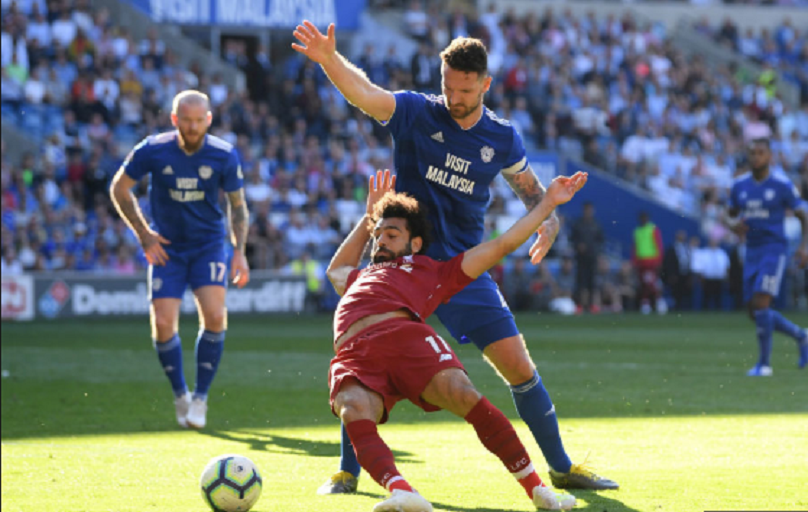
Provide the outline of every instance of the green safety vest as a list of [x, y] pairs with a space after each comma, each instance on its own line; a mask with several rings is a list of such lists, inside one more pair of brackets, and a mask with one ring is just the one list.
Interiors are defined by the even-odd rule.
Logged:
[[637, 228], [634, 231], [634, 240], [636, 251], [636, 255], [637, 259], [651, 259], [659, 256], [659, 251], [654, 234], [656, 227], [654, 224], [649, 222], [645, 225]]
[[320, 285], [320, 281], [317, 275], [316, 262], [312, 260], [308, 261], [306, 266], [305, 273], [302, 265], [302, 261], [296, 260], [291, 263], [292, 272], [296, 275], [301, 275], [305, 274], [307, 279], [307, 286], [309, 291], [314, 292], [319, 291]]
[[776, 92], [776, 82], [777, 74], [772, 70], [767, 70], [760, 74], [758, 81], [760, 85], [761, 85], [765, 88], [767, 93], [767, 97], [770, 99], [774, 97]]

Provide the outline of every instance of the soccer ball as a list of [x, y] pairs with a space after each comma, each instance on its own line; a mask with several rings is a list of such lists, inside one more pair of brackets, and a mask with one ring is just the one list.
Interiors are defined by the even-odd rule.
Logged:
[[200, 479], [200, 484], [203, 497], [214, 512], [244, 512], [249, 511], [259, 498], [262, 490], [262, 479], [256, 466], [250, 459], [237, 455], [223, 455], [212, 459], [205, 468]]

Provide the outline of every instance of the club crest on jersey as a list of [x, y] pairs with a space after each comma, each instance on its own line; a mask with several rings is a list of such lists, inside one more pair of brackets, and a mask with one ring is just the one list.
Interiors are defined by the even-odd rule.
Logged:
[[771, 201], [775, 196], [775, 191], [772, 189], [766, 189], [764, 192], [764, 199], [768, 201]]
[[199, 175], [202, 179], [208, 179], [212, 176], [213, 172], [212, 168], [209, 166], [200, 166], [198, 171]]
[[486, 163], [490, 163], [492, 160], [494, 156], [494, 149], [489, 146], [484, 146], [481, 150], [481, 159]]

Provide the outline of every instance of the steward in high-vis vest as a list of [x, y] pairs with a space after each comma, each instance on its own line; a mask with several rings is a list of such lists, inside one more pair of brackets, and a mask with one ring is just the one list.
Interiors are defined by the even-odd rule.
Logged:
[[660, 271], [664, 252], [662, 239], [660, 230], [650, 221], [647, 213], [643, 212], [639, 214], [639, 226], [634, 230], [632, 260], [637, 271], [639, 282], [639, 297], [642, 313], [648, 313], [653, 306], [661, 313], [666, 311], [666, 306], [660, 299]]

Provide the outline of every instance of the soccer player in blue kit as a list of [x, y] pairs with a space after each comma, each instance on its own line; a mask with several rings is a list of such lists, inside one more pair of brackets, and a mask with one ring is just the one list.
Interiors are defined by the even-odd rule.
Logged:
[[[207, 134], [212, 118], [207, 95], [187, 89], [174, 98], [171, 119], [176, 130], [147, 137], [133, 149], [114, 178], [111, 187], [112, 200], [121, 216], [137, 236], [149, 263], [148, 275], [152, 336], [158, 357], [174, 391], [177, 422], [182, 427], [200, 429], [206, 425], [207, 395], [222, 356], [227, 323], [225, 303], [228, 269], [225, 217], [219, 205], [220, 188], [226, 193], [229, 205], [229, 220], [234, 248], [229, 277], [241, 288], [249, 281], [249, 269], [245, 254], [249, 217], [244, 194], [242, 171], [237, 153], [231, 143]], [[184, 377], [181, 343], [178, 334], [178, 323], [183, 294], [188, 285], [193, 291], [198, 309], [200, 328], [196, 344], [197, 373], [194, 394], [189, 393]], [[131, 190], [146, 175], [150, 176], [150, 199], [152, 226], [148, 225]]]
[[801, 221], [802, 239], [796, 254], [799, 265], [804, 268], [808, 262], [808, 216], [797, 188], [784, 173], [770, 170], [771, 151], [768, 139], [757, 139], [751, 143], [749, 150], [749, 162], [752, 170], [736, 178], [731, 189], [727, 224], [737, 233], [746, 236], [746, 252], [743, 271], [745, 300], [748, 304], [750, 316], [756, 325], [760, 354], [757, 364], [747, 372], [749, 376], [771, 376], [773, 372], [770, 361], [773, 329], [785, 334], [797, 341], [799, 353], [798, 368], [805, 368], [808, 363], [808, 331], [792, 323], [771, 307], [772, 299], [778, 295], [787, 261], [788, 245], [784, 227], [786, 211], [791, 209]]
[[[482, 104], [483, 95], [489, 90], [492, 79], [488, 74], [487, 51], [479, 39], [457, 38], [441, 53], [443, 95], [435, 96], [406, 91], [393, 93], [371, 83], [365, 74], [337, 52], [333, 23], [324, 36], [311, 22], [305, 21], [293, 32], [299, 43], [292, 47], [320, 65], [331, 81], [349, 102], [390, 129], [395, 145], [396, 191], [408, 193], [427, 206], [435, 239], [426, 255], [444, 262], [481, 242], [491, 183], [500, 172], [530, 211], [544, 196], [545, 190], [528, 164], [521, 137], [509, 122], [499, 118]], [[509, 384], [519, 416], [526, 422], [549, 464], [552, 484], [559, 488], [617, 489], [618, 483], [599, 476], [581, 464], [573, 464], [563, 448], [554, 406], [530, 357], [523, 338], [516, 327], [513, 316], [492, 278], [486, 273], [435, 311], [441, 322], [458, 342], [473, 342]], [[321, 494], [356, 492], [360, 467], [343, 425], [340, 471], [318, 490]], [[532, 263], [538, 263], [546, 255], [558, 232], [558, 218], [554, 215], [540, 227], [538, 240], [530, 249]]]

